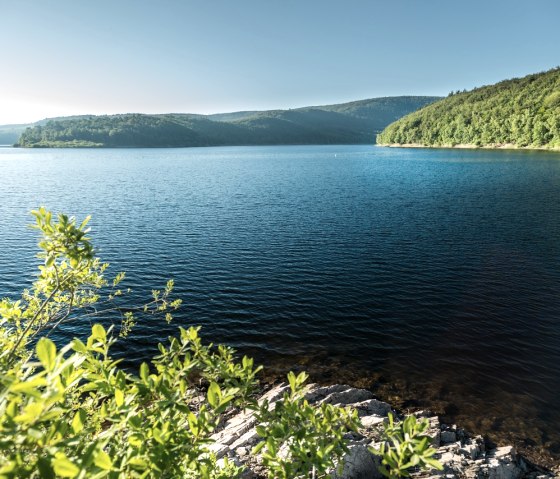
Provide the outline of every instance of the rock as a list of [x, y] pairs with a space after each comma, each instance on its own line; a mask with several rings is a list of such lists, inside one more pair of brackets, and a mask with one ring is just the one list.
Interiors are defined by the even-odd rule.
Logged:
[[309, 390], [306, 395], [305, 398], [311, 403], [319, 402], [328, 396], [335, 393], [339, 393], [352, 388], [347, 385], [336, 385], [320, 387], [313, 384], [309, 386]]
[[238, 447], [235, 451], [236, 455], [241, 458], [245, 457], [248, 453], [248, 451], [246, 447]]
[[323, 399], [318, 402], [323, 403], [342, 406], [349, 405], [368, 400], [372, 400], [373, 394], [367, 390], [351, 388], [349, 387], [347, 390], [334, 392], [330, 394]]
[[517, 479], [521, 477], [525, 471], [524, 470], [523, 464], [517, 461], [517, 455], [515, 449], [510, 446], [498, 448], [490, 452], [488, 456], [488, 475], [489, 479]]
[[350, 450], [343, 459], [342, 464], [342, 470], [333, 472], [331, 476], [334, 479], [379, 479], [383, 477], [378, 469], [380, 462], [380, 457], [372, 454], [365, 445], [359, 444], [358, 445], [350, 446]]
[[258, 441], [259, 437], [255, 429], [250, 429], [230, 445], [230, 450], [235, 450], [240, 447], [250, 447], [254, 445]]
[[226, 422], [221, 431], [211, 436], [211, 439], [222, 444], [229, 445], [253, 427], [255, 426], [256, 420], [252, 412], [241, 412]]
[[463, 455], [473, 460], [478, 458], [480, 454], [484, 451], [484, 439], [480, 436], [478, 436], [472, 440], [468, 440], [461, 443], [460, 441], [461, 446], [460, 451]]
[[441, 431], [440, 436], [441, 444], [446, 444], [453, 443], [457, 441], [457, 436], [455, 431]]
[[440, 446], [442, 442], [441, 437], [442, 432], [441, 431], [441, 426], [438, 417], [430, 417], [428, 418], [430, 425], [427, 434], [431, 439], [431, 445], [436, 448]]
[[360, 417], [360, 420], [363, 427], [367, 429], [370, 429], [379, 425], [384, 422], [384, 418], [376, 415], [367, 415], [369, 416], [364, 416]]
[[359, 416], [366, 416], [375, 415], [381, 417], [387, 417], [388, 413], [392, 411], [391, 406], [384, 402], [380, 401], [376, 399], [370, 399], [352, 404], [352, 408], [357, 410]]

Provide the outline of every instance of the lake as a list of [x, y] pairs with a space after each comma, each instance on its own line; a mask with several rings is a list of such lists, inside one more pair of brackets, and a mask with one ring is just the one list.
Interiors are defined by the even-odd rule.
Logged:
[[[269, 365], [272, 375], [294, 368], [310, 370], [315, 380], [350, 382], [368, 387], [401, 408], [430, 407], [445, 419], [525, 449], [560, 455], [560, 153], [515, 151], [388, 149], [363, 146], [232, 147], [179, 149], [49, 150], [0, 149], [0, 296], [14, 296], [33, 280], [37, 234], [28, 228], [30, 210], [40, 205], [78, 217], [92, 214], [92, 235], [103, 259], [111, 262], [113, 272], [124, 270], [136, 297], [141, 299], [173, 277], [184, 305], [171, 325], [155, 319], [140, 323], [119, 352], [130, 366], [156, 353], [156, 343], [175, 333], [177, 326], [202, 325], [206, 339], [227, 343]], [[87, 333], [89, 322], [75, 323], [61, 331], [59, 340]]]

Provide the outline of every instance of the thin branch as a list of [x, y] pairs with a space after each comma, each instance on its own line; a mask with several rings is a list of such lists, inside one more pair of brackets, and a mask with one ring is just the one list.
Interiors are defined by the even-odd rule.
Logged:
[[74, 298], [74, 292], [72, 292], [67, 312], [51, 327], [49, 331], [46, 335], [45, 337], [49, 337], [49, 336], [64, 320], [68, 318], [72, 311]]
[[19, 337], [16, 343], [12, 348], [8, 356], [8, 363], [10, 362], [15, 352], [21, 343], [23, 339], [27, 334], [31, 328], [38, 317], [59, 290], [58, 285], [51, 293], [47, 299], [43, 302], [39, 309], [32, 318], [27, 325], [23, 332]]
[[[66, 279], [70, 277], [71, 272], [61, 281], [58, 274], [58, 270], [55, 263], [54, 268], [56, 277], [57, 285], [50, 294], [37, 311], [32, 318], [28, 323], [26, 327], [10, 351], [7, 358], [8, 364], [10, 363], [14, 355], [24, 338], [30, 330], [39, 316], [50, 302], [56, 293], [60, 291], [62, 286]], [[80, 272], [85, 269], [87, 265], [84, 265], [83, 268], [75, 271]]]

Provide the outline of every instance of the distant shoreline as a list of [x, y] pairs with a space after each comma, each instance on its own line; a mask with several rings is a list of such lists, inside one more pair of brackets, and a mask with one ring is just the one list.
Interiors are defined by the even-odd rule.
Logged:
[[485, 145], [479, 146], [473, 144], [439, 145], [425, 145], [417, 143], [397, 144], [399, 143], [384, 144], [378, 143], [375, 145], [379, 147], [400, 148], [425, 148], [448, 149], [471, 149], [502, 150], [534, 150], [543, 151], [560, 152], [560, 147], [537, 147], [533, 146], [521, 147], [514, 144]]

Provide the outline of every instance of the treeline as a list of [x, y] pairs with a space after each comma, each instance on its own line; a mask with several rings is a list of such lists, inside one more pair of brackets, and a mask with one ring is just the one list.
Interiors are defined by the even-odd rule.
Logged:
[[518, 147], [549, 148], [560, 148], [560, 67], [545, 72], [526, 76], [475, 89], [468, 92], [453, 92], [446, 98], [423, 108], [402, 118], [388, 126], [377, 138], [378, 144], [418, 144], [428, 146], [453, 146], [461, 144], [477, 146], [494, 146], [513, 145]]
[[168, 147], [246, 145], [313, 144], [348, 144], [373, 143], [377, 133], [390, 123], [406, 114], [438, 99], [437, 97], [388, 97], [341, 104], [294, 109], [257, 112], [240, 112], [214, 115], [172, 114], [153, 115], [141, 114], [130, 114], [99, 116], [85, 116], [53, 119], [27, 128], [21, 135], [16, 146], [27, 147]]

